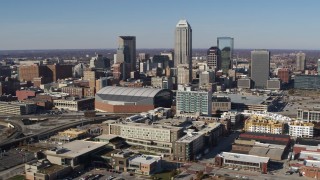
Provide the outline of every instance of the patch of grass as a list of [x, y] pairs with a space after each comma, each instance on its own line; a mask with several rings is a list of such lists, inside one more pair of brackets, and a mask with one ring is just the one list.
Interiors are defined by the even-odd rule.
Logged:
[[25, 180], [25, 176], [23, 175], [17, 175], [15, 176], [8, 179], [10, 180]]

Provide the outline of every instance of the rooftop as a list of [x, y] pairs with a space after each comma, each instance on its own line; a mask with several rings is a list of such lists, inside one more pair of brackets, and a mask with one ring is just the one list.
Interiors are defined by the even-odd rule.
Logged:
[[268, 162], [270, 158], [268, 157], [263, 157], [252, 155], [241, 154], [237, 153], [223, 152], [219, 155], [226, 159], [230, 160], [246, 162], [259, 163], [268, 163]]
[[188, 24], [187, 20], [183, 19], [181, 20], [177, 23], [176, 27], [191, 27], [189, 23]]
[[57, 148], [50, 150], [45, 151], [45, 154], [59, 156], [69, 157], [74, 158], [85, 154], [94, 150], [102, 147], [108, 144], [104, 142], [97, 142], [78, 140], [76, 140], [69, 143], [64, 144], [62, 148], [60, 149]]
[[189, 143], [197, 139], [202, 136], [203, 136], [203, 133], [197, 132], [188, 132], [187, 134], [176, 141], [178, 143]]
[[149, 165], [157, 161], [161, 160], [161, 157], [159, 156], [143, 155], [139, 156], [136, 156], [129, 161], [136, 163], [147, 164]]
[[228, 95], [230, 98], [232, 103], [245, 104], [252, 104], [256, 105], [261, 104], [264, 102], [266, 102], [269, 97], [267, 96], [257, 96], [249, 95], [233, 94], [228, 94]]

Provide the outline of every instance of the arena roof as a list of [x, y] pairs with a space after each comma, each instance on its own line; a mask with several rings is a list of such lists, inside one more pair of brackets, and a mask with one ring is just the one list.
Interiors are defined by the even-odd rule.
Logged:
[[96, 94], [97, 97], [103, 99], [101, 100], [119, 101], [132, 102], [136, 102], [146, 98], [152, 98], [162, 91], [170, 91], [170, 90], [151, 88], [135, 88], [127, 87], [111, 86], [107, 86], [98, 91]]

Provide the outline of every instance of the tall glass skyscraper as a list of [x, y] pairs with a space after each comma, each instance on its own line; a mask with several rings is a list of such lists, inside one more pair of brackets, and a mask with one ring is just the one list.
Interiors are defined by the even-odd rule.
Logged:
[[221, 51], [221, 70], [222, 70], [224, 74], [228, 74], [228, 71], [231, 67], [232, 69], [233, 52], [234, 50], [234, 39], [230, 37], [218, 37], [217, 40], [217, 45], [218, 47]]
[[188, 67], [189, 69], [189, 82], [191, 82], [192, 68], [192, 30], [190, 24], [185, 20], [180, 20], [176, 26], [175, 33], [175, 37], [174, 56], [174, 64], [176, 68], [179, 65], [184, 65]]

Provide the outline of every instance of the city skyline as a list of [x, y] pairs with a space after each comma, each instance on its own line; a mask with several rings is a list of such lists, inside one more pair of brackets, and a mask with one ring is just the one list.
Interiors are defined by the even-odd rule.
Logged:
[[0, 22], [2, 26], [0, 49], [5, 50], [52, 49], [117, 49], [117, 37], [121, 35], [137, 36], [137, 49], [148, 48], [174, 48], [174, 31], [176, 22], [181, 19], [186, 19], [193, 26], [193, 48], [207, 49], [212, 46], [216, 46], [216, 38], [226, 36], [235, 38], [235, 49], [320, 49], [320, 43], [315, 38], [320, 28], [315, 22], [320, 15], [316, 8], [320, 5], [318, 1], [309, 1], [305, 2], [294, 0], [256, 2], [252, 0], [244, 1], [230, 1], [226, 2], [212, 1], [202, 1], [202, 3], [177, 1], [173, 2], [169, 1], [150, 2], [144, 0], [132, 2], [128, 1], [110, 1], [106, 2], [98, 1], [67, 1], [44, 2], [36, 0], [25, 2], [18, 2], [14, 1], [2, 2], [0, 8]]

